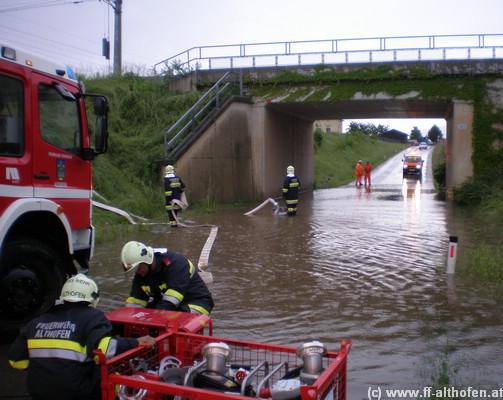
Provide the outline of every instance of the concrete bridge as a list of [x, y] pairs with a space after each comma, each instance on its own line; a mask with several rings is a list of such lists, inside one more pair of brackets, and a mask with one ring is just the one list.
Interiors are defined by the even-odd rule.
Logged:
[[[257, 201], [281, 195], [281, 186], [288, 165], [294, 165], [305, 190], [313, 189], [314, 179], [313, 156], [313, 142], [314, 120], [373, 118], [445, 118], [447, 127], [447, 188], [451, 189], [461, 184], [474, 174], [473, 155], [473, 126], [477, 111], [473, 100], [459, 92], [453, 92], [448, 98], [444, 92], [438, 97], [423, 93], [431, 77], [455, 78], [458, 86], [463, 90], [464, 81], [473, 82], [474, 77], [480, 77], [486, 96], [484, 100], [495, 110], [503, 109], [503, 60], [479, 60], [392, 63], [388, 65], [391, 71], [408, 71], [403, 77], [403, 81], [414, 80], [413, 89], [394, 94], [386, 89], [387, 83], [385, 79], [381, 80], [378, 91], [369, 91], [364, 78], [358, 83], [362, 88], [343, 100], [330, 95], [330, 90], [345, 90], [346, 82], [339, 82], [328, 90], [322, 85], [291, 84], [282, 92], [272, 91], [274, 95], [262, 94], [257, 96], [251, 87], [248, 96], [235, 98], [224, 112], [219, 115], [193, 145], [177, 161], [177, 171], [190, 185], [191, 198], [199, 200], [208, 197], [218, 202], [247, 201]], [[314, 73], [315, 67], [252, 68], [236, 71], [235, 80], [265, 82], [288, 69], [307, 76]], [[216, 82], [223, 74], [223, 70], [194, 71], [172, 82], [174, 88], [190, 88], [201, 82]], [[329, 66], [342, 74], [362, 70], [378, 70], [383, 64], [358, 64]], [[418, 68], [430, 73], [425, 79], [415, 76], [413, 72]], [[303, 95], [292, 102], [291, 93], [302, 88]], [[319, 100], [313, 100], [323, 89], [327, 95]], [[389, 85], [396, 83], [396, 74], [389, 81]]]

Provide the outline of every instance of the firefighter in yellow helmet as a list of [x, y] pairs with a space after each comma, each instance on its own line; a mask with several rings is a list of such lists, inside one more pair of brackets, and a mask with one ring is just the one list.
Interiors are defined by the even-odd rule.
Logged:
[[130, 294], [126, 301], [126, 306], [135, 307], [144, 307], [209, 315], [214, 305], [211, 293], [193, 263], [182, 255], [166, 249], [155, 250], [151, 247], [136, 241], [130, 241], [124, 245], [121, 254], [121, 262], [126, 273], [134, 273]]
[[182, 194], [185, 190], [185, 184], [181, 178], [175, 174], [174, 167], [171, 165], [167, 165], [165, 168], [164, 187], [165, 191], [165, 205], [171, 227], [175, 229], [178, 225], [178, 216], [182, 209], [178, 203], [181, 199]]
[[284, 180], [283, 185], [282, 195], [285, 200], [287, 211], [288, 216], [295, 216], [297, 211], [298, 201], [298, 196], [300, 188], [300, 182], [299, 178], [295, 174], [294, 166], [287, 166], [287, 174]]
[[149, 336], [145, 336], [135, 339], [112, 336], [112, 325], [103, 312], [95, 308], [99, 298], [98, 287], [93, 280], [81, 273], [68, 279], [62, 288], [60, 301], [47, 312], [36, 318], [23, 327], [8, 351], [8, 359], [11, 366], [17, 369], [27, 369], [26, 388], [32, 399], [37, 400], [57, 399], [62, 400], [101, 400], [100, 377], [100, 370], [93, 350], [99, 349], [109, 358], [140, 345], [151, 347], [155, 345], [155, 339]]

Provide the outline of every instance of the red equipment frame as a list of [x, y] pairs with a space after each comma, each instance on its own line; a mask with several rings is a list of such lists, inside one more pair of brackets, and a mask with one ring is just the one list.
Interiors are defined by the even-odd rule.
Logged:
[[[157, 337], [155, 348], [138, 347], [111, 359], [107, 360], [101, 352], [97, 352], [101, 370], [102, 400], [116, 400], [118, 393], [128, 393], [119, 398], [151, 400], [175, 399], [206, 400], [217, 400], [246, 399], [252, 397], [258, 397], [259, 389], [269, 387], [282, 378], [285, 373], [302, 365], [302, 361], [297, 357], [296, 348], [278, 345], [257, 343], [182, 332], [170, 331]], [[244, 391], [232, 393], [161, 382], [158, 370], [162, 360], [168, 357], [175, 357], [181, 362], [180, 367], [191, 367], [194, 373], [200, 368], [198, 363], [204, 360], [201, 351], [205, 344], [223, 342], [231, 348], [230, 364], [234, 366], [247, 366], [250, 370], [243, 384], [244, 387], [252, 387], [256, 392], [252, 395], [245, 395]], [[323, 358], [323, 372], [312, 384], [300, 386], [301, 400], [319, 400], [327, 398], [338, 400], [345, 400], [347, 389], [347, 359], [352, 342], [347, 340], [341, 342], [340, 352], [328, 352]], [[146, 367], [141, 373], [134, 367], [139, 363]]]
[[183, 312], [162, 310], [131, 307], [122, 307], [106, 314], [107, 318], [111, 321], [114, 328], [114, 333], [119, 334], [124, 337], [138, 337], [148, 335], [156, 337], [169, 331], [178, 331], [212, 336], [213, 330], [213, 326], [211, 318], [205, 315]]

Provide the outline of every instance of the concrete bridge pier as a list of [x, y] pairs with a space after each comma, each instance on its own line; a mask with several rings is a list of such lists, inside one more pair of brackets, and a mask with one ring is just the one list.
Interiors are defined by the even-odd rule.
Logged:
[[452, 100], [452, 110], [447, 120], [446, 169], [446, 186], [450, 191], [455, 187], [460, 185], [465, 182], [467, 178], [473, 176], [473, 164], [471, 159], [473, 152], [472, 140], [473, 120], [473, 116], [474, 112], [472, 103], [464, 101]]
[[287, 113], [283, 113], [268, 107], [268, 103], [261, 103], [253, 105], [252, 144], [253, 154], [257, 156], [253, 161], [253, 176], [256, 189], [253, 200], [261, 200], [270, 197], [274, 198], [282, 195], [282, 184], [286, 174], [287, 166], [293, 165], [301, 183], [301, 190], [312, 190], [314, 181], [313, 129], [314, 121]]
[[177, 162], [176, 171], [187, 184], [188, 201], [202, 201], [206, 199], [220, 203], [236, 201], [262, 201], [270, 197], [275, 198], [281, 196], [282, 185], [288, 165], [293, 165], [302, 185], [301, 190], [309, 190], [313, 188], [314, 177], [313, 150], [313, 125], [314, 121], [268, 108], [268, 103], [253, 104], [249, 101], [233, 101], [225, 113], [221, 114]]

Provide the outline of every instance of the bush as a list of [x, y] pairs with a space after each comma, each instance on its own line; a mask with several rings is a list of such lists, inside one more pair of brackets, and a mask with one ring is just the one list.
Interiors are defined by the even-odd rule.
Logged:
[[464, 184], [459, 187], [453, 188], [453, 199], [456, 204], [462, 206], [468, 206], [472, 207], [477, 206], [484, 202], [484, 199], [490, 197], [492, 191], [492, 187], [490, 182], [486, 179], [477, 179], [471, 176]]
[[445, 189], [446, 185], [446, 163], [445, 161], [443, 162], [438, 164], [434, 166], [433, 171], [433, 176], [438, 189]]
[[314, 144], [315, 148], [317, 148], [321, 147], [323, 140], [323, 134], [321, 130], [317, 129], [314, 134]]

